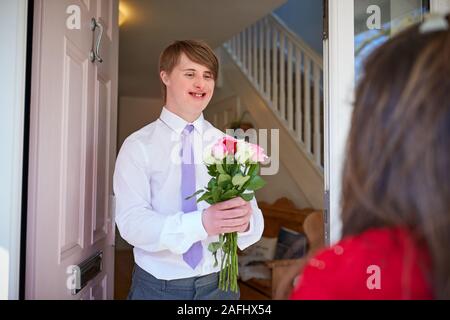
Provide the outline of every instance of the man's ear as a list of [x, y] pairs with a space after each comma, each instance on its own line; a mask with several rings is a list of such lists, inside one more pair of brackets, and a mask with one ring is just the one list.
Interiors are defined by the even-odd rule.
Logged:
[[160, 72], [160, 77], [163, 83], [167, 86], [169, 83], [170, 82], [169, 77], [166, 71], [165, 72], [164, 70]]

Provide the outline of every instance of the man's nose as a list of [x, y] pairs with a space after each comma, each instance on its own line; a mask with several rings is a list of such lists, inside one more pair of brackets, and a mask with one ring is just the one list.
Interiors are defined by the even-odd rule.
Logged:
[[205, 79], [204, 81], [203, 77], [196, 77], [194, 82], [194, 86], [199, 89], [203, 89], [205, 84]]

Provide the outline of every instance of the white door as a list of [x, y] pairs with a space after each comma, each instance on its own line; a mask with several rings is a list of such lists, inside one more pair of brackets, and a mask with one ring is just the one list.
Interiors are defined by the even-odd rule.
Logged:
[[[33, 38], [32, 83], [28, 196], [25, 298], [30, 299], [112, 299], [114, 278], [114, 226], [112, 188], [112, 176], [116, 151], [118, 44], [118, 0], [36, 0], [35, 5]], [[91, 30], [91, 18], [96, 19], [104, 28], [99, 47], [99, 55], [104, 60], [91, 62], [90, 53], [100, 39], [101, 27]], [[72, 266], [78, 266], [100, 252], [102, 259], [83, 272]], [[73, 292], [90, 274], [95, 276], [77, 293]]]
[[341, 177], [342, 167], [345, 155], [345, 146], [350, 125], [354, 86], [360, 75], [362, 63], [367, 55], [401, 28], [421, 20], [426, 12], [430, 10], [434, 12], [443, 13], [450, 11], [450, 0], [341, 0], [337, 1], [327, 0], [328, 24], [328, 37], [324, 42], [325, 105], [325, 190], [329, 200], [325, 205], [328, 211], [326, 233], [327, 242], [333, 243], [340, 239], [341, 235], [340, 203], [341, 191]]

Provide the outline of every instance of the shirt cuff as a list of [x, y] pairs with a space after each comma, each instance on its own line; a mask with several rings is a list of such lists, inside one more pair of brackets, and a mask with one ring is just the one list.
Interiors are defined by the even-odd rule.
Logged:
[[204, 240], [208, 237], [208, 235], [203, 225], [202, 218], [203, 210], [198, 210], [200, 211], [195, 211], [183, 214], [182, 219], [183, 220], [182, 224], [186, 226], [186, 230], [190, 230], [189, 235], [192, 238], [193, 242]]
[[249, 229], [247, 231], [243, 232], [238, 232], [238, 236], [245, 236], [249, 234], [253, 233], [254, 227], [254, 221], [253, 214], [250, 218], [249, 223]]

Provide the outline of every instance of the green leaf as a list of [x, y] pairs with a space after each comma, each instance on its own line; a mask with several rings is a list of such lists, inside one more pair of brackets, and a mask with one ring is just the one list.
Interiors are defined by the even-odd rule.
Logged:
[[234, 155], [227, 155], [224, 160], [224, 163], [229, 170], [231, 168], [229, 167], [235, 163]]
[[198, 194], [204, 191], [203, 189], [196, 191], [194, 194], [184, 199], [187, 200], [188, 200], [194, 197]]
[[215, 177], [217, 174], [217, 170], [215, 165], [211, 165], [207, 167], [208, 169], [208, 174], [213, 177]]
[[236, 174], [232, 179], [232, 184], [236, 186], [242, 187], [244, 183], [248, 181], [250, 178], [250, 176], [243, 176], [240, 174]]
[[260, 176], [256, 175], [251, 178], [249, 182], [246, 186], [245, 188], [248, 190], [252, 190], [254, 191], [262, 188], [266, 183]]
[[245, 194], [241, 194], [240, 196], [243, 200], [248, 201], [252, 200], [254, 195], [254, 193], [249, 193]]
[[215, 260], [213, 267], [217, 267], [218, 265], [217, 252], [213, 252], [213, 256]]
[[208, 250], [213, 253], [218, 251], [222, 246], [223, 245], [219, 242], [213, 242], [208, 245]]
[[251, 163], [250, 168], [248, 172], [248, 175], [252, 176], [256, 176], [259, 173], [260, 167], [259, 163], [255, 163], [257, 164], [252, 164]]
[[206, 201], [212, 197], [211, 192], [206, 192], [197, 200], [197, 204], [198, 203], [205, 200]]
[[239, 191], [235, 189], [232, 189], [227, 191], [222, 195], [221, 200], [228, 200], [234, 198], [239, 192]]
[[216, 167], [217, 171], [221, 174], [226, 174], [226, 172], [225, 172], [223, 167], [222, 164], [218, 163], [217, 162]]
[[231, 181], [231, 178], [230, 180], [223, 184], [222, 187], [224, 191], [227, 191], [233, 189], [234, 187]]
[[220, 174], [218, 180], [218, 185], [222, 186], [222, 187], [224, 186], [226, 182], [231, 181], [231, 176], [227, 174]]
[[213, 187], [217, 185], [217, 180], [214, 178], [212, 178], [208, 183], [208, 188], [213, 189]]
[[213, 189], [212, 193], [212, 197], [214, 202], [217, 203], [220, 201], [220, 196], [222, 192], [222, 188], [220, 186], [218, 187]]

